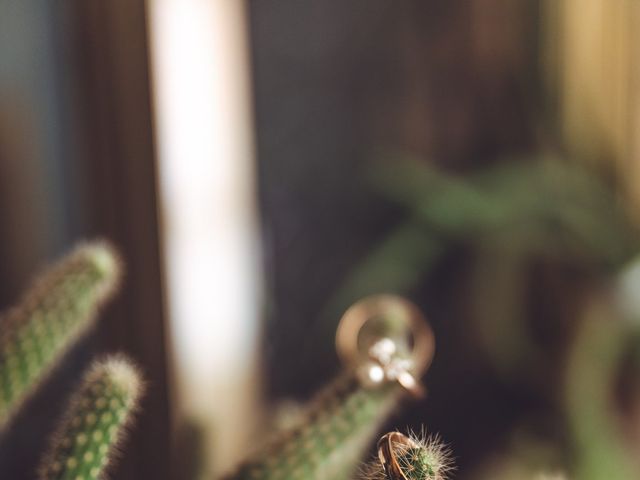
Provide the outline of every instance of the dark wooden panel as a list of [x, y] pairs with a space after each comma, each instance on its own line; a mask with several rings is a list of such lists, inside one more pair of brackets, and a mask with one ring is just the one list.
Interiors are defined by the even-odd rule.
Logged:
[[106, 2], [78, 0], [74, 4], [73, 63], [78, 66], [78, 88], [75, 99], [79, 108], [78, 124], [82, 125], [84, 136], [79, 145], [86, 172], [86, 199], [91, 203], [89, 223], [91, 232], [112, 239], [123, 252], [127, 268], [123, 290], [107, 319], [103, 322], [98, 339], [101, 349], [127, 351], [140, 363], [147, 377], [148, 388], [137, 423], [115, 477], [119, 479], [150, 478], [169, 479], [169, 410], [167, 390], [163, 302], [156, 199], [156, 179], [149, 80], [145, 6], [143, 1], [118, 0]]

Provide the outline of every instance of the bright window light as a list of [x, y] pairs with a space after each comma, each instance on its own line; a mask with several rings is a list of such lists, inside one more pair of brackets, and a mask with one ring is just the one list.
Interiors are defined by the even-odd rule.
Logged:
[[155, 104], [160, 198], [170, 331], [177, 422], [196, 421], [204, 436], [205, 457], [213, 474], [226, 469], [237, 462], [247, 444], [258, 414], [257, 345], [259, 332], [260, 278], [256, 216], [254, 207], [253, 152], [250, 111], [246, 30], [243, 2], [235, 0], [148, 0]]

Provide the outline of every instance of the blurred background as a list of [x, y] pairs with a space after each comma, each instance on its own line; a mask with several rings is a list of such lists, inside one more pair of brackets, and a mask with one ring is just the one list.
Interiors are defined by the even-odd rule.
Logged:
[[639, 3], [632, 0], [349, 0], [314, 2], [295, 0], [71, 0], [56, 2], [0, 0], [0, 305], [9, 306], [38, 270], [83, 239], [106, 237], [122, 251], [128, 269], [124, 287], [91, 336], [73, 352], [0, 443], [0, 471], [13, 479], [29, 479], [70, 389], [91, 359], [103, 352], [126, 351], [142, 365], [150, 387], [115, 478], [195, 478], [197, 471], [226, 471], [274, 425], [274, 410], [285, 416], [340, 371], [332, 340], [341, 313], [360, 296], [385, 291], [404, 294], [425, 309], [437, 336], [437, 355], [426, 379], [430, 398], [410, 405], [392, 420], [392, 428], [426, 425], [454, 448], [458, 479], [532, 478], [528, 472], [571, 472], [574, 479], [639, 478], [640, 464], [640, 267], [636, 264], [640, 197], [640, 98]]

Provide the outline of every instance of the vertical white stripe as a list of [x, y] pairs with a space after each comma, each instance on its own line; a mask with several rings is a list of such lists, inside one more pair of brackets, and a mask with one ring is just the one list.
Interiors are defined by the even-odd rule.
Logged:
[[257, 348], [260, 289], [253, 190], [253, 141], [251, 132], [246, 31], [243, 2], [236, 0], [148, 0], [156, 117], [161, 213], [170, 320], [178, 420], [195, 420], [204, 428], [205, 454], [209, 469], [224, 470], [236, 462], [246, 444], [257, 414]]

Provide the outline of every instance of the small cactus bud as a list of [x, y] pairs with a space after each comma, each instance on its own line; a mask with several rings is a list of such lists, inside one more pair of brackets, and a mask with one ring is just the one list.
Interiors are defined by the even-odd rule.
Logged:
[[412, 434], [408, 437], [399, 432], [392, 432], [383, 436], [378, 443], [379, 455], [362, 469], [360, 473], [360, 480], [445, 480], [453, 469], [450, 450], [436, 437]]

